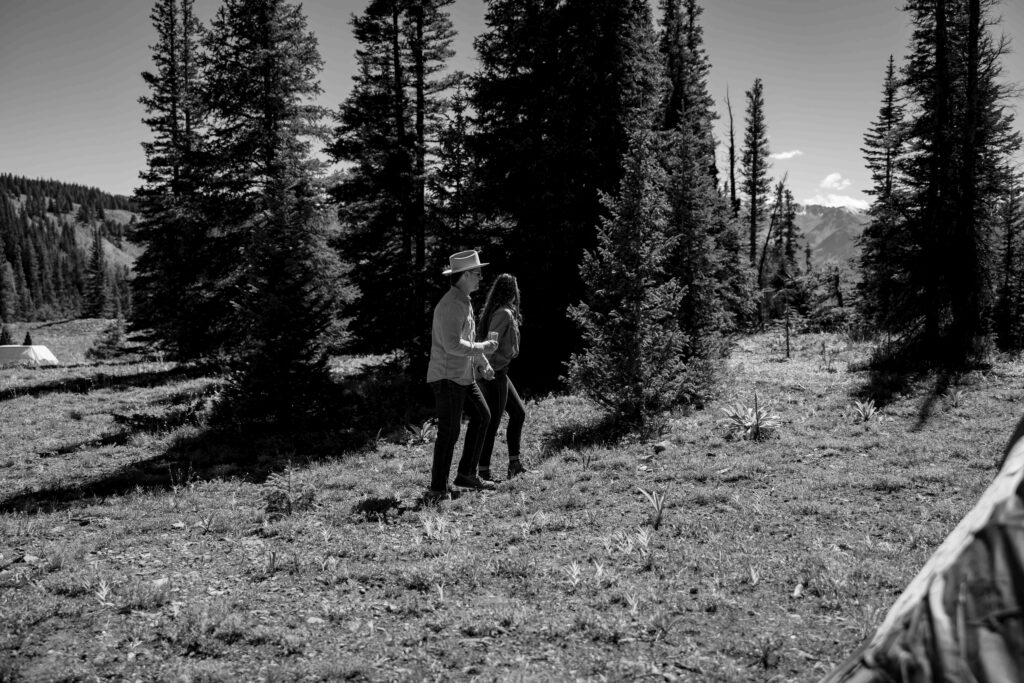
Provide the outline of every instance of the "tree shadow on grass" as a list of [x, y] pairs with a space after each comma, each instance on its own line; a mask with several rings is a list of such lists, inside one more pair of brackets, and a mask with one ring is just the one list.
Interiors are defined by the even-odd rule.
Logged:
[[149, 388], [183, 380], [194, 379], [213, 374], [210, 367], [189, 364], [176, 366], [165, 370], [146, 371], [127, 374], [110, 374], [102, 372], [84, 377], [63, 378], [26, 387], [13, 387], [0, 390], [0, 402], [11, 400], [19, 397], [30, 396], [35, 398], [55, 393], [70, 393], [85, 394], [95, 391], [109, 389]]
[[601, 414], [590, 419], [576, 420], [556, 427], [544, 433], [541, 438], [541, 452], [544, 459], [554, 453], [564, 449], [578, 449], [605, 445], [619, 442], [635, 431], [630, 425], [624, 423], [611, 414]]
[[910, 429], [911, 433], [919, 431], [928, 424], [940, 399], [947, 395], [963, 373], [988, 367], [984, 362], [969, 362], [958, 364], [941, 363], [929, 357], [920, 343], [903, 346], [882, 347], [866, 365], [869, 372], [868, 382], [853, 393], [854, 397], [864, 401], [871, 399], [878, 408], [883, 408], [902, 396], [910, 393], [926, 383], [931, 385], [919, 407], [915, 424]]
[[[336, 431], [266, 434], [256, 439], [241, 439], [234, 435], [212, 430], [177, 439], [167, 451], [151, 459], [127, 463], [111, 472], [90, 480], [19, 492], [0, 500], [0, 512], [48, 513], [127, 494], [136, 490], [168, 490], [188, 482], [216, 480], [234, 477], [261, 484], [271, 473], [281, 470], [298, 458], [309, 461], [340, 457], [358, 450], [367, 443], [367, 439], [360, 439], [350, 432]], [[67, 446], [45, 454], [52, 457], [71, 454], [76, 451], [126, 443], [138, 432], [133, 427], [81, 443]]]
[[125, 445], [135, 436], [141, 434], [162, 434], [189, 425], [200, 427], [203, 402], [202, 396], [210, 393], [212, 387], [196, 398], [197, 393], [190, 391], [182, 392], [156, 403], [169, 402], [177, 407], [158, 413], [111, 414], [115, 423], [120, 429], [114, 432], [102, 435], [96, 438], [67, 444], [54, 449], [36, 452], [41, 457], [52, 457], [64, 455], [78, 451]]
[[[125, 444], [140, 433], [165, 434], [179, 428], [195, 425], [195, 431], [176, 438], [165, 452], [149, 459], [124, 464], [116, 470], [93, 479], [35, 490], [24, 490], [0, 499], [0, 512], [46, 513], [75, 507], [138, 490], [169, 490], [186, 482], [216, 480], [235, 477], [259, 484], [271, 474], [298, 463], [340, 459], [374, 445], [378, 433], [404, 428], [407, 411], [397, 409], [400, 402], [387, 394], [387, 389], [402, 381], [391, 376], [388, 368], [372, 367], [347, 377], [330, 400], [320, 425], [291, 429], [233, 430], [201, 428], [203, 398], [190, 391], [162, 402], [171, 406], [165, 413], [115, 416], [118, 431], [39, 454], [51, 457], [66, 455], [82, 450]], [[356, 511], [365, 514], [380, 514], [380, 509]]]

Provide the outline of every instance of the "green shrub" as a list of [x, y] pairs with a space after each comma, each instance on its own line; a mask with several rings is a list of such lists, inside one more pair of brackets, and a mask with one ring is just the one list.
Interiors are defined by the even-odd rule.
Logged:
[[123, 353], [126, 338], [125, 327], [125, 322], [123, 318], [118, 318], [106, 328], [95, 342], [86, 352], [86, 357], [90, 359], [103, 360], [115, 357]]

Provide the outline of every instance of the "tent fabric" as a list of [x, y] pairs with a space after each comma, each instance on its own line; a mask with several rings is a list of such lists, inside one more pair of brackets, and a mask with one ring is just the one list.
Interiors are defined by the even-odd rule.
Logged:
[[1024, 420], [1019, 424], [999, 474], [974, 507], [943, 542], [892, 607], [873, 637], [826, 677], [820, 683], [965, 682], [987, 683], [1024, 681], [1024, 473], [1024, 438], [1018, 438], [1024, 431]]
[[2, 345], [0, 349], [0, 366], [21, 365], [39, 366], [44, 365], [58, 365], [58, 360], [46, 346], [40, 345], [25, 346], [21, 345]]

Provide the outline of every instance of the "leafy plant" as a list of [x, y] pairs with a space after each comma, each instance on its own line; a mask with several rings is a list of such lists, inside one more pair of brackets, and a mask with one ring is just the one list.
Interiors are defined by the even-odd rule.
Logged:
[[582, 574], [580, 565], [575, 560], [567, 566], [562, 568], [563, 573], [565, 573], [567, 577], [567, 581], [571, 589], [575, 589], [579, 585], [582, 580]]
[[722, 409], [726, 417], [720, 421], [727, 424], [730, 435], [743, 439], [758, 441], [770, 436], [780, 423], [781, 419], [778, 415], [773, 413], [770, 406], [760, 406], [755, 391], [753, 407], [738, 402], [733, 406], [727, 407]]
[[638, 487], [638, 491], [643, 494], [653, 508], [650, 519], [650, 526], [657, 530], [661, 522], [664, 508], [665, 494], [655, 491], [649, 492], [642, 488]]
[[958, 408], [964, 405], [967, 395], [965, 390], [961, 389], [949, 389], [945, 394], [947, 405], [949, 409], [953, 409]]
[[863, 402], [859, 400], [855, 401], [854, 406], [854, 410], [861, 422], [868, 422], [879, 413], [873, 399], [869, 399]]
[[431, 443], [435, 440], [437, 433], [436, 418], [430, 418], [418, 426], [413, 424], [406, 425], [406, 429], [410, 436], [407, 444], [411, 446], [420, 445]]

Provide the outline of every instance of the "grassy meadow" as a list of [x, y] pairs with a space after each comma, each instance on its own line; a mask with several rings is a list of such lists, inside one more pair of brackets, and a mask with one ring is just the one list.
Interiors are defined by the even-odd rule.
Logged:
[[[218, 381], [196, 368], [141, 358], [92, 363], [85, 355], [105, 320], [22, 326], [66, 363], [58, 369], [0, 369], [0, 681], [336, 681], [502, 680], [507, 681], [816, 681], [877, 628], [889, 606], [992, 480], [1024, 397], [1024, 363], [1011, 357], [954, 377], [874, 376], [863, 368], [872, 346], [831, 335], [797, 336], [788, 360], [780, 333], [739, 339], [720, 395], [706, 409], [672, 416], [663, 435], [606, 442], [598, 410], [572, 395], [529, 397], [524, 456], [537, 473], [499, 484], [495, 492], [466, 492], [440, 504], [423, 504], [432, 447], [430, 429], [363, 424], [375, 437], [362, 444], [347, 436], [315, 444], [265, 439], [253, 447], [218, 443], [204, 437], [201, 416]], [[762, 440], [739, 439], [722, 409], [755, 402], [779, 418]], [[369, 365], [339, 359], [338, 375], [359, 376]], [[504, 473], [506, 449], [499, 443], [495, 471]]]

